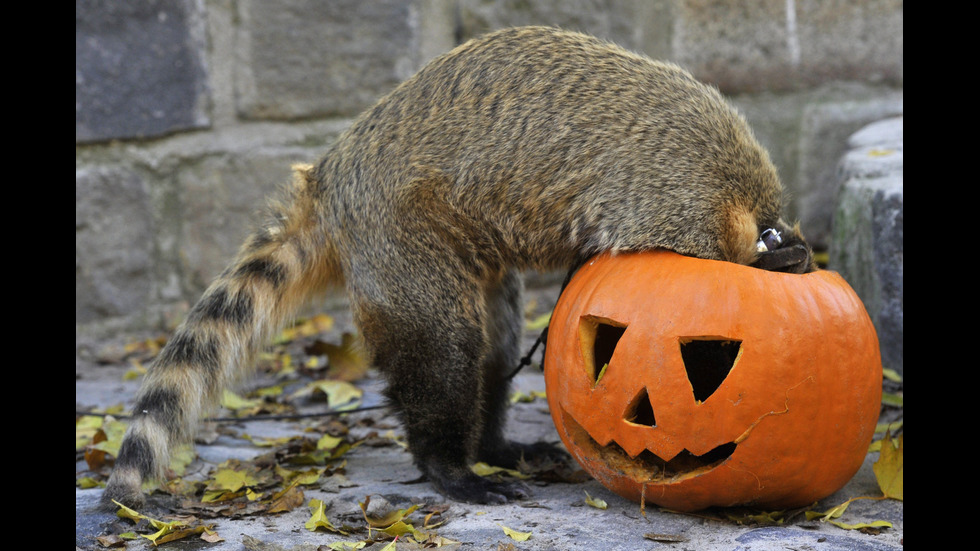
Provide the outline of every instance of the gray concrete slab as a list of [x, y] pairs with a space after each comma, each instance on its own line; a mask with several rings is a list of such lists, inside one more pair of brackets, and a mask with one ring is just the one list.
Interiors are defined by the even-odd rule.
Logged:
[[[445, 522], [434, 530], [438, 535], [460, 543], [457, 548], [479, 550], [513, 549], [528, 550], [645, 550], [649, 549], [712, 550], [897, 550], [903, 548], [903, 503], [891, 500], [854, 502], [840, 520], [853, 523], [887, 520], [893, 526], [875, 534], [841, 528], [797, 514], [779, 525], [740, 524], [723, 518], [727, 511], [710, 510], [700, 514], [681, 514], [663, 511], [649, 505], [642, 512], [638, 504], [618, 497], [593, 480], [576, 483], [528, 482], [531, 498], [497, 506], [475, 505], [447, 501], [426, 482], [422, 483], [407, 451], [397, 446], [361, 446], [345, 455], [349, 487], [305, 490], [305, 501], [315, 498], [327, 503], [327, 517], [336, 525], [365, 526], [359, 504], [369, 495], [375, 505], [384, 500], [397, 509], [416, 504], [447, 507], [441, 518]], [[209, 544], [193, 539], [166, 544], [164, 548], [224, 550], [315, 550], [334, 542], [365, 540], [367, 531], [344, 536], [303, 528], [311, 514], [305, 505], [283, 514], [212, 520], [223, 542]], [[509, 432], [517, 441], [559, 441], [544, 400], [514, 404], [510, 415]], [[116, 375], [76, 369], [76, 404], [116, 403], [135, 390], [135, 383], [121, 383]], [[92, 510], [101, 495], [101, 489], [76, 490], [76, 548], [99, 549], [93, 538], [103, 531], [114, 516]], [[234, 438], [223, 435], [211, 444], [197, 446], [200, 458], [193, 468], [204, 469], [229, 457], [250, 457], [266, 451]], [[879, 495], [871, 465], [877, 454], [869, 454], [862, 468], [846, 487], [811, 508], [821, 512], [856, 496]], [[310, 421], [252, 422], [234, 426], [234, 430], [267, 437], [301, 434]], [[372, 419], [372, 428], [354, 428], [351, 434], [355, 437], [370, 430], [386, 431], [398, 424], [388, 411], [381, 409], [355, 415]], [[541, 373], [528, 369], [516, 379], [516, 389], [526, 392], [545, 388]], [[363, 382], [366, 404], [379, 403], [379, 382], [373, 378]], [[532, 535], [521, 543], [506, 535], [503, 526]], [[585, 504], [586, 493], [609, 504], [604, 511]], [[150, 549], [153, 545], [146, 539], [126, 544], [129, 550]], [[422, 514], [416, 513], [409, 519], [421, 525]], [[660, 534], [659, 540], [649, 539], [646, 534]], [[402, 541], [396, 549], [412, 549]], [[376, 544], [368, 549], [380, 549], [384, 545]]]

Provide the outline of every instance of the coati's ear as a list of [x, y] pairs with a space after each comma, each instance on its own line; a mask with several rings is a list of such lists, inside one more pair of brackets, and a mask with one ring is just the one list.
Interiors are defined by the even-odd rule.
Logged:
[[757, 260], [750, 265], [764, 270], [792, 273], [807, 273], [816, 270], [811, 248], [802, 237], [798, 224], [792, 228], [786, 228], [782, 230], [775, 228], [767, 228], [762, 231], [756, 246], [759, 254]]

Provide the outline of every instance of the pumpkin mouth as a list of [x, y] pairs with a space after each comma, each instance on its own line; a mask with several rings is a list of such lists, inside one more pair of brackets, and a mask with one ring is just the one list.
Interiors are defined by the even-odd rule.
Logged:
[[644, 450], [635, 456], [630, 456], [620, 445], [613, 441], [606, 445], [599, 444], [562, 406], [561, 413], [565, 430], [578, 446], [588, 451], [587, 456], [597, 458], [611, 468], [639, 483], [655, 483], [670, 484], [705, 474], [725, 462], [734, 452], [737, 446], [734, 441], [720, 445], [702, 455], [696, 455], [685, 449], [669, 460], [665, 460], [648, 450]]

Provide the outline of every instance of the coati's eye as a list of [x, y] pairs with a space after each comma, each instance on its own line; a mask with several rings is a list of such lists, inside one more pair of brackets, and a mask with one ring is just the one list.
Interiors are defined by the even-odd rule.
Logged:
[[756, 244], [758, 252], [765, 252], [777, 249], [782, 245], [782, 238], [779, 232], [771, 227], [762, 232], [760, 238]]

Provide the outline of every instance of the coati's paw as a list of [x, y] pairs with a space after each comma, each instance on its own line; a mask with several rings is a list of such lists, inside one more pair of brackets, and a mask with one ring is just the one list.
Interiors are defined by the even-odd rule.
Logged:
[[803, 273], [808, 271], [810, 253], [804, 245], [795, 245], [761, 253], [759, 257], [752, 266], [770, 271], [775, 271], [795, 273]]
[[142, 492], [117, 494], [111, 494], [104, 491], [99, 503], [99, 509], [110, 512], [118, 510], [120, 505], [139, 511], [145, 507], [146, 503], [146, 499]]
[[506, 442], [505, 444], [480, 455], [480, 460], [494, 466], [512, 469], [517, 469], [522, 463], [539, 466], [543, 464], [556, 463], [564, 464], [571, 462], [571, 456], [561, 447], [555, 444], [544, 442], [529, 444], [514, 442]]
[[802, 240], [794, 236], [783, 237], [777, 230], [769, 228], [763, 231], [756, 246], [759, 256], [752, 266], [763, 270], [793, 273], [806, 273], [814, 270], [812, 251]]
[[433, 481], [443, 494], [454, 500], [470, 503], [483, 504], [503, 504], [515, 499], [525, 499], [529, 496], [529, 492], [522, 484], [514, 482], [496, 482], [488, 480], [474, 474], [474, 475], [452, 480], [444, 479], [440, 481]]

